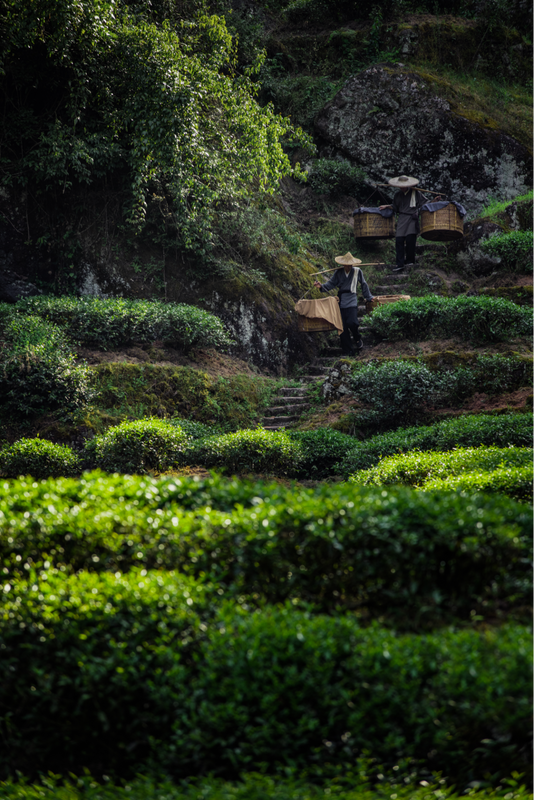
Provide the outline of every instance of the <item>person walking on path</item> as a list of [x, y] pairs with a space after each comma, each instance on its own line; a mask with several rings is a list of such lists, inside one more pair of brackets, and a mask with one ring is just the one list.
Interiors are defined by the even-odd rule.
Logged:
[[413, 266], [415, 262], [415, 251], [417, 235], [420, 231], [419, 220], [419, 211], [426, 201], [425, 197], [414, 188], [419, 184], [418, 179], [404, 175], [388, 180], [389, 185], [399, 189], [394, 196], [392, 205], [381, 205], [379, 209], [392, 208], [397, 215], [396, 242], [396, 267], [392, 270], [396, 272], [401, 271], [407, 266]]
[[338, 287], [338, 300], [340, 304], [340, 311], [343, 323], [343, 331], [339, 338], [343, 354], [352, 356], [360, 352], [363, 347], [363, 341], [359, 333], [357, 288], [359, 283], [365, 299], [371, 301], [373, 297], [358, 265], [362, 263], [360, 259], [354, 257], [348, 251], [345, 255], [336, 257], [335, 261], [342, 266], [335, 271], [332, 277], [323, 284], [315, 279], [314, 286], [319, 288], [322, 293]]

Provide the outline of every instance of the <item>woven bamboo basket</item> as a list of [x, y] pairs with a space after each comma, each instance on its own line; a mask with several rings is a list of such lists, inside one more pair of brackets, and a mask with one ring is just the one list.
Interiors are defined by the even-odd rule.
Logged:
[[377, 213], [367, 213], [358, 213], [354, 215], [354, 234], [356, 238], [381, 239], [394, 238], [394, 220], [393, 216], [387, 218]]
[[298, 315], [298, 329], [299, 331], [315, 333], [316, 332], [329, 331], [336, 330], [335, 325], [322, 318], [310, 318], [302, 315]]
[[365, 302], [366, 310], [366, 314], [371, 314], [373, 310], [381, 305], [392, 303], [405, 300], [410, 300], [412, 296], [400, 294], [402, 295], [387, 295], [377, 296], [373, 297], [373, 300]]
[[435, 212], [425, 211], [421, 211], [421, 237], [433, 241], [439, 241], [443, 242], [456, 240], [463, 236], [463, 220], [454, 204], [450, 203], [447, 206]]

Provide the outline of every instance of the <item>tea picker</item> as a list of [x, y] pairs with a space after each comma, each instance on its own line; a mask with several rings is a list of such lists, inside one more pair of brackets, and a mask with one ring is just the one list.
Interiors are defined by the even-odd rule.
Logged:
[[[415, 256], [416, 240], [419, 233], [425, 238], [441, 241], [447, 241], [463, 236], [463, 224], [462, 219], [466, 212], [460, 204], [443, 199], [441, 194], [430, 190], [416, 189], [420, 180], [404, 175], [390, 179], [387, 184], [377, 184], [377, 186], [390, 186], [398, 189], [394, 196], [392, 204], [381, 205], [377, 211], [384, 213], [390, 210], [397, 215], [397, 223], [395, 235], [396, 243], [396, 265], [393, 272], [402, 271], [405, 267], [415, 265]], [[436, 200], [429, 203], [422, 193], [436, 194]], [[423, 229], [420, 228], [419, 213], [427, 214], [428, 218], [423, 217]]]

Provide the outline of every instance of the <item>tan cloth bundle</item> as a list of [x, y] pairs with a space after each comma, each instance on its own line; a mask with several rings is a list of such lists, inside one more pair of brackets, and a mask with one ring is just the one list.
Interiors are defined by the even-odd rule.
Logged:
[[340, 312], [338, 300], [334, 297], [327, 297], [327, 298], [315, 300], [309, 299], [302, 299], [297, 302], [295, 306], [295, 310], [299, 315], [307, 318], [322, 319], [326, 320], [334, 326], [338, 330], [338, 334], [341, 334], [343, 330], [343, 324]]

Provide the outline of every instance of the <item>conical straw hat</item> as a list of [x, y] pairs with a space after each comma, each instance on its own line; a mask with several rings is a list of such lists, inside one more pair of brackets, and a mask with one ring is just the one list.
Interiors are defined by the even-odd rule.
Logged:
[[354, 257], [352, 255], [349, 251], [345, 255], [336, 257], [335, 258], [336, 263], [343, 265], [352, 265], [350, 266], [361, 264], [362, 262], [361, 260]]
[[401, 176], [389, 179], [388, 184], [394, 187], [399, 188], [413, 188], [419, 184], [419, 180], [413, 177], [410, 177], [405, 175], [401, 175]]

